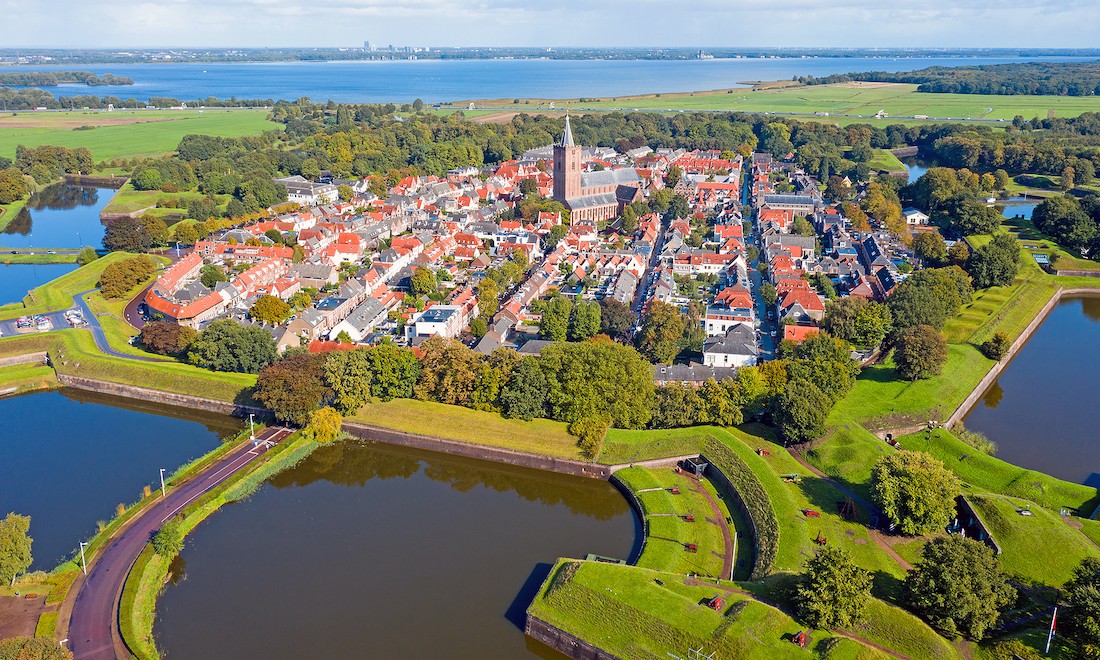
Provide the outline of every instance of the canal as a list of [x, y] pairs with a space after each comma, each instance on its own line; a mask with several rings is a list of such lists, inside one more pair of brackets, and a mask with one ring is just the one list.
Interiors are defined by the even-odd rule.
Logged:
[[6, 264], [0, 263], [0, 305], [18, 302], [22, 300], [30, 289], [37, 287], [76, 269], [77, 264], [51, 264], [47, 265], [29, 264]]
[[31, 196], [27, 203], [0, 233], [0, 246], [7, 248], [29, 249], [74, 248], [85, 246], [101, 247], [105, 229], [100, 219], [100, 213], [114, 195], [113, 189], [59, 183], [50, 186]]
[[628, 559], [640, 534], [639, 523], [621, 494], [608, 483], [354, 440], [320, 448], [302, 464], [271, 479], [247, 500], [228, 506], [200, 525], [190, 536], [174, 568], [173, 582], [159, 600], [155, 630], [158, 647], [167, 657], [373, 657], [478, 658], [535, 655], [555, 657], [550, 650], [527, 639], [522, 632], [523, 613], [553, 561], [560, 556], [582, 557], [588, 552]]
[[1096, 386], [1096, 375], [1100, 370], [1100, 297], [1075, 297], [1061, 300], [963, 421], [967, 428], [982, 432], [999, 445], [997, 456], [1005, 461], [1074, 482], [1100, 486], [1100, 438], [1097, 434], [1094, 413], [1100, 406], [1100, 390]]
[[110, 521], [119, 503], [129, 504], [140, 499], [143, 485], [159, 484], [159, 468], [165, 468], [170, 475], [177, 467], [212, 450], [241, 427], [239, 421], [231, 418], [66, 389], [0, 399], [0, 419], [7, 420], [8, 428], [0, 441], [0, 466], [3, 477], [0, 492], [0, 516], [10, 511], [31, 516], [33, 570], [50, 570], [77, 550], [79, 542], [95, 534], [97, 521]]

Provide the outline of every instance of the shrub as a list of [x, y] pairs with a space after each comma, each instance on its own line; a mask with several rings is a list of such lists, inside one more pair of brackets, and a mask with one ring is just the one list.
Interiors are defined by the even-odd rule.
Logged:
[[158, 555], [167, 558], [172, 558], [179, 554], [182, 548], [183, 542], [183, 534], [177, 521], [170, 521], [163, 524], [161, 528], [153, 535], [152, 542], [154, 550]]
[[609, 419], [602, 417], [584, 417], [571, 423], [568, 428], [568, 432], [578, 437], [578, 446], [585, 457], [592, 460], [598, 455], [610, 424]]
[[961, 424], [957, 427], [952, 429], [952, 432], [960, 441], [969, 446], [988, 455], [994, 455], [998, 448], [997, 444], [982, 433], [977, 431], [972, 431]]
[[769, 574], [777, 556], [779, 537], [779, 526], [770, 498], [763, 486], [747, 464], [731, 449], [716, 439], [708, 437], [703, 445], [705, 458], [727, 477], [744, 505], [756, 534], [756, 558], [751, 577], [752, 581], [761, 579]]
[[1003, 332], [997, 332], [988, 340], [981, 345], [982, 352], [989, 358], [998, 362], [1007, 355], [1013, 342]]
[[149, 257], [142, 255], [128, 258], [108, 265], [102, 272], [98, 282], [102, 295], [109, 299], [123, 297], [133, 288], [153, 275], [155, 271], [155, 265]]

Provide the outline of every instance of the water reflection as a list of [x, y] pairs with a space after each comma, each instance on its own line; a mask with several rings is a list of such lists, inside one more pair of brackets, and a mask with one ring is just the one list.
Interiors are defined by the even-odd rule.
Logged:
[[110, 189], [61, 183], [50, 186], [32, 195], [26, 204], [4, 229], [0, 238], [0, 243], [6, 247], [23, 248], [39, 247], [44, 248], [74, 248], [83, 245], [101, 245], [104, 229], [99, 214], [116, 191]]
[[982, 398], [982, 403], [986, 408], [995, 409], [1000, 403], [1004, 396], [1004, 391], [998, 380], [994, 382], [985, 393]]

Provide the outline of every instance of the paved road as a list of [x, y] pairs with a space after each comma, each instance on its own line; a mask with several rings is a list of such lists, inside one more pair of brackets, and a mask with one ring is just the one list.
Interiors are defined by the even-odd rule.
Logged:
[[[76, 598], [69, 626], [69, 645], [76, 659], [114, 660], [116, 656], [115, 637], [117, 633], [118, 607], [122, 588], [130, 568], [150, 538], [163, 523], [266, 451], [262, 443], [258, 449], [247, 442], [193, 478], [169, 492], [167, 498], [148, 509], [133, 521], [105, 549], [94, 563]], [[278, 442], [286, 438], [292, 431], [286, 428], [272, 427], [260, 434], [257, 439]]]

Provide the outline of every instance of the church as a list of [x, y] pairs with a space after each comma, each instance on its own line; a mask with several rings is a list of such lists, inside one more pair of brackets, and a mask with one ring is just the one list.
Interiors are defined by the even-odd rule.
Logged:
[[583, 221], [592, 222], [612, 220], [618, 216], [625, 206], [642, 197], [642, 181], [633, 167], [589, 172], [582, 169], [582, 148], [574, 143], [569, 117], [567, 115], [562, 140], [553, 147], [553, 199], [560, 202], [570, 211], [572, 224]]

